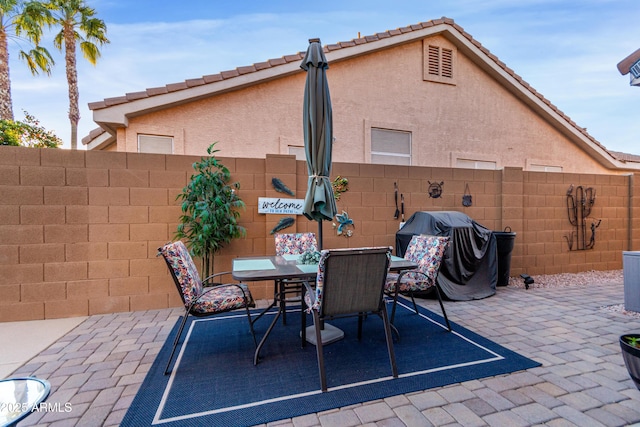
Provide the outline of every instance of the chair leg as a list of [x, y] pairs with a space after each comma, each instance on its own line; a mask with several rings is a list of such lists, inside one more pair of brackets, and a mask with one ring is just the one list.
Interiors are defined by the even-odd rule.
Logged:
[[282, 314], [282, 321], [283, 325], [286, 325], [286, 285], [284, 281], [280, 280], [279, 283], [279, 307]]
[[324, 363], [323, 352], [322, 338], [321, 331], [321, 322], [318, 314], [316, 310], [313, 310], [314, 320], [314, 327], [316, 335], [316, 349], [320, 380], [321, 388], [323, 392], [327, 391], [326, 376]]
[[257, 341], [254, 328], [253, 327], [253, 323], [248, 305], [245, 305], [245, 308], [249, 324], [251, 334], [252, 334], [253, 339], [255, 347], [257, 348]]
[[393, 304], [391, 317], [390, 322], [393, 323], [394, 323], [395, 316], [397, 303], [398, 296], [399, 292], [398, 286], [396, 283], [395, 291], [393, 297]]
[[172, 360], [181, 335], [187, 319], [188, 317], [188, 312], [186, 312], [182, 320], [178, 331], [176, 336], [174, 340], [173, 347], [167, 364], [165, 370], [164, 375], [167, 375], [169, 372], [169, 368]]
[[418, 310], [417, 305], [415, 301], [414, 294], [413, 292], [410, 292], [410, 294], [414, 310], [415, 314], [418, 314]]
[[386, 339], [388, 351], [392, 372], [393, 378], [398, 378], [398, 373], [394, 350], [391, 330], [391, 326], [386, 308], [383, 304], [382, 309], [382, 318], [384, 325]]
[[449, 332], [453, 331], [452, 330], [451, 326], [446, 313], [443, 303], [442, 297], [438, 287], [437, 284], [435, 286], [438, 299], [443, 315], [444, 318]]
[[306, 289], [303, 285], [301, 297], [301, 347], [305, 349], [307, 341], [306, 338], [306, 319], [307, 312], [306, 314], [307, 305], [305, 299], [305, 295]]

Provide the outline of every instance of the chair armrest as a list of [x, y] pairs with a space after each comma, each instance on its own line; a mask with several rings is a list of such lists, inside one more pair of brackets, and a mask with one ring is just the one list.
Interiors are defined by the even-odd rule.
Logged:
[[220, 277], [226, 275], [230, 275], [233, 273], [230, 271], [223, 271], [225, 272], [221, 272], [213, 274], [209, 276], [202, 280], [203, 287], [207, 287], [219, 285], [224, 283], [220, 282], [211, 284], [209, 284], [212, 278]]
[[207, 277], [202, 281], [203, 287], [203, 292], [196, 298], [194, 302], [197, 302], [202, 296], [215, 289], [219, 287], [228, 286], [236, 286], [241, 290], [246, 301], [251, 302], [253, 297], [248, 298], [243, 288], [237, 283], [224, 283], [220, 282], [212, 283], [209, 281], [214, 278], [219, 277], [226, 275], [230, 275], [233, 273], [230, 271], [225, 271], [223, 272], [216, 273]]
[[419, 274], [424, 276], [427, 280], [430, 280], [428, 275], [419, 270], [415, 269], [417, 270], [405, 270], [400, 273], [397, 279], [397, 282], [400, 282], [403, 276], [404, 276], [409, 273]]
[[[189, 308], [189, 311], [192, 306], [196, 304], [203, 296], [212, 291], [216, 289], [221, 287], [234, 286], [238, 288], [242, 292], [243, 298], [248, 305], [252, 306], [254, 302], [253, 297], [249, 291], [249, 296], [245, 293], [245, 289], [237, 283], [222, 283], [218, 284], [207, 286], [203, 288], [203, 292], [194, 299]], [[209, 277], [216, 276], [213, 275]]]

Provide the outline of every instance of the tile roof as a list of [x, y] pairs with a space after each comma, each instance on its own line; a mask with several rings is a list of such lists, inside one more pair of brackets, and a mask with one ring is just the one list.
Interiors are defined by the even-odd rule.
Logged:
[[[420, 23], [396, 29], [361, 37], [348, 41], [325, 45], [323, 49], [326, 53], [391, 38], [438, 25], [449, 25], [476, 47], [526, 89], [564, 119], [568, 124], [601, 149], [611, 154], [608, 150], [587, 132], [585, 128], [579, 126], [564, 113], [501, 61], [478, 41], [469, 34], [451, 18], [444, 17]], [[247, 66], [242, 66], [232, 70], [223, 71], [217, 74], [207, 75], [200, 78], [189, 79], [183, 82], [168, 84], [163, 87], [151, 88], [141, 92], [128, 93], [123, 96], [105, 99], [97, 102], [89, 103], [89, 109], [98, 110], [112, 106], [152, 97], [230, 79], [269, 68], [277, 67], [288, 63], [302, 61], [305, 52], [298, 53], [277, 58]]]
[[106, 134], [107, 132], [104, 128], [100, 127], [99, 127], [92, 129], [89, 133], [89, 134], [82, 138], [81, 141], [83, 145], [88, 145], [97, 138], [102, 135]]
[[[304, 56], [304, 52], [297, 53], [247, 66], [242, 66], [232, 70], [223, 71], [219, 73], [187, 80], [183, 82], [168, 84], [166, 86], [146, 89], [145, 91], [129, 93], [119, 97], [107, 98], [102, 101], [89, 103], [89, 108], [94, 111], [112, 106], [181, 90], [193, 87], [235, 78], [236, 77], [293, 62], [300, 62]], [[364, 36], [350, 41], [334, 43], [324, 46], [325, 52], [333, 51], [373, 42], [410, 32], [419, 30], [441, 24], [447, 24], [452, 26], [479, 47], [481, 47], [480, 43], [474, 41], [472, 37], [468, 34], [450, 18], [443, 18], [429, 21], [368, 36]], [[498, 62], [496, 56], [491, 57]], [[489, 55], [488, 50], [482, 49]]]
[[612, 156], [621, 161], [625, 162], [629, 162], [640, 163], [640, 155], [631, 154], [622, 152], [612, 151], [608, 151], [610, 152]]
[[628, 74], [630, 70], [631, 66], [633, 66], [636, 62], [640, 60], [640, 48], [618, 63], [617, 67], [619, 71], [622, 75]]

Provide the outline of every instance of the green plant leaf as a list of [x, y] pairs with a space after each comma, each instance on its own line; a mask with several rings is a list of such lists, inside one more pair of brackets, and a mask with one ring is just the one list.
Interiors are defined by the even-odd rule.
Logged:
[[239, 182], [229, 183], [231, 176], [230, 171], [212, 155], [220, 150], [214, 150], [215, 142], [208, 147], [207, 152], [211, 157], [203, 157], [200, 161], [193, 164], [193, 169], [197, 172], [192, 175], [188, 184], [183, 188], [182, 193], [177, 196], [175, 200], [182, 200], [181, 207], [183, 214], [179, 218], [180, 223], [175, 234], [177, 238], [184, 238], [193, 256], [202, 257], [204, 278], [213, 273], [213, 263], [214, 255], [232, 240], [246, 235], [246, 229], [237, 222], [241, 215], [237, 210], [246, 206], [237, 194], [237, 190], [240, 186]]

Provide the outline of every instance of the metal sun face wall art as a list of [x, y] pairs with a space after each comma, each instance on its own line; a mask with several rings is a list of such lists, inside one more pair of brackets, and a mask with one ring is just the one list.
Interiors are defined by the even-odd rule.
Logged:
[[428, 193], [431, 198], [438, 198], [442, 195], [444, 182], [438, 182], [440, 183], [428, 181], [429, 185], [428, 189]]

